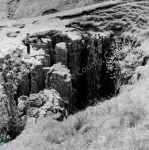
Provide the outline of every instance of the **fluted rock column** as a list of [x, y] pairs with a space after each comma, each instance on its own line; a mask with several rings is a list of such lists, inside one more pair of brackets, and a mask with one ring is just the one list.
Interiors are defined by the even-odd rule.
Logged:
[[31, 92], [29, 93], [37, 93], [45, 88], [45, 78], [43, 69], [43, 65], [41, 63], [40, 65], [36, 65], [32, 71], [31, 74]]
[[87, 74], [87, 80], [88, 94], [88, 98], [91, 98], [95, 93], [96, 95], [96, 91], [97, 93], [100, 87], [101, 81], [100, 83], [101, 78], [101, 74], [102, 60], [102, 39], [99, 39], [98, 42], [98, 46], [96, 49], [94, 44], [95, 40], [96, 39], [92, 38], [88, 40], [90, 40], [90, 46], [88, 48], [89, 53], [87, 65], [84, 70], [86, 70]]
[[63, 66], [64, 65], [68, 67], [68, 50], [66, 46], [66, 43], [65, 42], [61, 42], [61, 43], [56, 44], [55, 51], [56, 62], [61, 62]]
[[61, 97], [65, 102], [67, 104], [72, 103], [70, 102], [72, 90], [71, 76], [70, 71], [64, 66], [60, 64], [62, 63], [57, 63], [59, 64], [56, 64], [50, 68], [48, 73], [47, 74], [45, 84], [47, 89], [54, 89], [59, 93]]

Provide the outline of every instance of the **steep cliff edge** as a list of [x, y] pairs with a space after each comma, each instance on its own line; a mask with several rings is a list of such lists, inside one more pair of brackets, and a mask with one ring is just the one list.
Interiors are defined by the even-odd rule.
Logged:
[[[22, 52], [21, 58], [22, 56], [23, 65], [29, 64], [33, 65], [31, 71], [24, 73], [21, 79], [21, 81], [13, 98], [11, 94], [9, 95], [14, 102], [10, 101], [11, 107], [7, 107], [3, 99], [0, 103], [2, 107], [0, 114], [5, 116], [2, 123], [0, 121], [0, 128], [6, 127], [10, 117], [14, 116], [25, 121], [21, 123], [26, 123], [26, 117], [30, 119], [27, 120], [33, 120], [32, 125], [46, 117], [52, 122], [48, 117], [61, 121], [68, 117], [68, 114], [74, 113], [85, 108], [89, 105], [93, 105], [99, 101], [103, 101], [115, 96], [120, 92], [127, 89], [128, 87], [128, 91], [143, 78], [148, 76], [147, 66], [146, 66], [148, 59], [148, 30], [147, 26], [148, 22], [148, 17], [144, 18], [139, 18], [135, 15], [135, 9], [138, 9], [137, 16], [142, 10], [144, 15], [148, 14], [147, 7], [143, 6], [148, 4], [148, 2], [141, 1], [141, 2], [132, 3], [125, 4], [115, 2], [105, 3], [102, 5], [97, 5], [64, 12], [42, 17], [0, 22], [0, 35], [1, 33], [0, 48], [1, 52], [0, 67], [4, 62], [4, 57], [15, 49]], [[26, 48], [22, 42], [26, 33], [30, 33], [32, 42], [30, 55], [26, 55]], [[73, 127], [77, 133], [86, 121], [86, 114], [81, 122], [82, 117], [78, 117]], [[128, 125], [131, 129], [141, 117], [132, 112], [130, 116], [130, 121]], [[46, 139], [52, 143], [60, 143], [66, 139], [59, 139], [59, 134], [53, 132], [56, 139], [52, 140], [54, 136], [50, 134]], [[120, 124], [125, 125], [125, 115], [126, 117], [126, 123], [129, 116], [126, 107], [126, 112], [122, 113], [122, 118], [120, 118]], [[116, 111], [117, 105], [114, 105], [114, 110], [111, 106], [110, 102], [105, 111], [109, 115], [111, 111]], [[44, 42], [44, 44], [38, 44], [35, 42], [38, 36], [40, 36]], [[95, 39], [95, 34], [100, 34], [101, 36], [96, 44]], [[80, 133], [90, 131], [90, 124], [89, 129], [83, 128]], [[70, 135], [71, 137], [75, 134], [69, 127]], [[14, 138], [19, 134], [12, 127], [11, 130], [16, 132]], [[137, 109], [132, 109], [137, 112], [142, 110], [137, 107]], [[15, 124], [18, 120], [14, 119], [11, 125]], [[128, 11], [129, 13], [128, 18], [124, 15]], [[123, 13], [118, 14], [119, 10], [124, 11]], [[120, 101], [120, 105], [125, 105], [126, 100], [123, 104]], [[133, 118], [137, 118], [135, 123], [133, 122]], [[93, 116], [99, 115], [96, 111]], [[117, 115], [112, 113], [110, 117]], [[125, 10], [121, 9], [124, 4]], [[94, 120], [95, 125], [99, 123]], [[129, 12], [132, 7], [133, 12]], [[128, 104], [133, 102], [128, 100]], [[37, 145], [37, 150], [41, 146]], [[136, 24], [136, 28], [134, 29], [134, 24]], [[7, 74], [11, 77], [12, 77], [12, 74]], [[146, 111], [143, 110], [143, 116]], [[11, 131], [10, 135], [15, 133]], [[122, 89], [118, 88], [123, 85]], [[110, 21], [115, 19], [118, 21]], [[14, 71], [17, 69], [12, 67]], [[123, 100], [123, 96], [119, 98]], [[11, 114], [7, 113], [11, 110]], [[66, 120], [66, 124], [70, 124]], [[115, 128], [115, 124], [111, 128]], [[18, 130], [22, 132], [22, 128]], [[106, 8], [110, 9], [110, 13], [107, 9]], [[111, 16], [106, 14], [111, 13]], [[65, 132], [63, 127], [62, 132]], [[137, 103], [133, 106], [136, 107]], [[140, 66], [137, 70], [135, 69]], [[128, 98], [127, 96], [124, 100]]]

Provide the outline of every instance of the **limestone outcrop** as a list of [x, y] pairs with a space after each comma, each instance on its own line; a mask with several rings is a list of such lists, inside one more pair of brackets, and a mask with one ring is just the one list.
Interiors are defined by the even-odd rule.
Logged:
[[60, 63], [58, 63], [49, 68], [49, 72], [48, 70], [46, 77], [45, 84], [46, 89], [55, 89], [60, 95], [64, 101], [68, 104], [72, 103], [71, 102], [72, 85], [71, 78], [72, 80], [72, 77], [70, 73], [70, 69], [69, 71], [65, 66]]
[[[91, 99], [96, 96], [100, 97], [96, 93], [102, 92], [101, 88], [107, 89], [108, 85], [107, 86], [107, 81], [109, 81], [109, 75], [106, 75], [106, 60], [110, 57], [109, 53], [111, 52], [110, 47], [112, 43], [110, 39], [110, 33], [103, 34], [102, 32], [100, 39], [99, 37], [98, 41], [97, 41], [94, 35], [87, 35], [83, 38], [79, 35], [78, 35], [73, 39], [70, 34], [57, 33], [52, 35], [51, 36], [51, 40], [49, 46], [50, 48], [54, 50], [55, 54], [55, 59], [56, 63], [61, 62], [63, 66], [64, 65], [69, 69], [72, 76], [73, 77], [71, 81], [72, 86], [71, 89], [71, 96], [69, 96], [70, 100], [68, 100], [74, 104], [71, 105], [75, 106], [76, 105], [76, 101], [78, 101], [78, 107], [82, 101], [82, 100], [86, 101], [86, 99]], [[52, 75], [52, 83], [60, 79], [59, 75], [55, 75], [51, 72], [47, 73], [49, 74], [49, 77], [51, 73]], [[56, 89], [60, 94], [63, 98], [62, 94], [66, 92], [64, 92], [64, 88], [57, 88], [58, 83], [54, 83]], [[114, 92], [114, 85], [111, 84], [109, 89], [109, 93], [113, 90]], [[44, 40], [46, 35], [41, 34]], [[50, 82], [46, 82], [46, 84], [51, 84]], [[49, 85], [46, 87], [50, 87]]]
[[64, 65], [68, 67], [68, 50], [66, 46], [66, 43], [65, 42], [61, 42], [57, 44], [56, 45], [55, 49], [54, 52], [55, 50], [56, 62], [61, 62], [63, 66]]
[[[72, 38], [70, 34], [64, 34], [60, 32], [52, 31], [39, 34], [37, 32], [32, 40], [31, 49], [31, 55], [25, 54], [22, 58], [22, 62], [29, 64], [30, 67], [29, 71], [23, 74], [15, 96], [15, 100], [17, 103], [17, 107], [19, 116], [22, 120], [26, 116], [36, 118], [45, 116], [50, 115], [54, 118], [59, 120], [63, 120], [67, 115], [76, 111], [82, 108], [88, 104], [88, 101], [97, 97], [99, 98], [102, 90], [101, 89], [107, 90], [109, 84], [104, 84], [109, 81], [109, 77], [106, 73], [106, 59], [110, 57], [108, 54], [110, 51], [111, 42], [108, 34], [100, 37], [95, 44], [95, 36], [86, 35], [85, 37], [78, 35]], [[42, 43], [39, 43], [35, 40], [40, 36]], [[110, 85], [111, 90], [114, 85]]]
[[31, 74], [31, 92], [29, 93], [37, 93], [41, 90], [43, 90], [45, 86], [44, 83], [44, 78], [43, 65], [41, 64], [42, 65], [37, 65], [32, 69]]

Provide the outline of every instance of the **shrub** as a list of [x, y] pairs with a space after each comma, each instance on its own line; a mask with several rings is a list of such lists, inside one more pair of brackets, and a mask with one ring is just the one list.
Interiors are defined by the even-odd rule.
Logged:
[[21, 132], [19, 131], [22, 131], [24, 124], [24, 122], [19, 118], [17, 109], [16, 102], [14, 98], [15, 94], [17, 94], [17, 89], [21, 81], [23, 74], [30, 71], [30, 66], [21, 61], [22, 53], [21, 55], [21, 50], [17, 50], [13, 52], [5, 57], [5, 61], [2, 68], [2, 72], [1, 77], [2, 75], [2, 79], [1, 83], [4, 89], [4, 94], [5, 94], [2, 98], [5, 103], [5, 105], [7, 109], [9, 115], [10, 121], [9, 125], [9, 129], [11, 132], [15, 132], [13, 134], [17, 133], [17, 134]]

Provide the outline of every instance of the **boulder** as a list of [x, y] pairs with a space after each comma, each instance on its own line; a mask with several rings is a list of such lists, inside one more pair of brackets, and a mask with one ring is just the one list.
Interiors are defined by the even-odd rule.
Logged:
[[43, 102], [42, 98], [38, 95], [40, 94], [30, 94], [30, 96], [27, 102], [27, 105], [30, 107], [39, 107], [43, 105]]
[[43, 117], [48, 115], [49, 116], [53, 116], [55, 114], [60, 114], [58, 118], [60, 117], [60, 120], [63, 120], [64, 117], [66, 117], [67, 113], [64, 113], [68, 111], [65, 108], [65, 101], [61, 98], [59, 93], [55, 90], [53, 89], [49, 90], [45, 89], [44, 91], [41, 91], [37, 94], [31, 94], [29, 98], [27, 96], [23, 96], [19, 97], [18, 102], [18, 108], [20, 116], [26, 115], [30, 118], [31, 117], [37, 118], [39, 117]]
[[7, 34], [8, 37], [13, 37], [13, 38], [17, 37], [20, 32], [21, 31], [17, 31], [8, 33]]
[[24, 28], [25, 26], [25, 24], [13, 24], [13, 27], [20, 28]]
[[60, 96], [60, 94], [55, 90], [54, 89], [48, 90], [45, 89], [43, 92], [43, 94], [46, 98], [47, 101], [45, 102], [43, 106], [39, 108], [39, 117], [43, 117], [44, 116], [49, 115], [51, 116], [55, 114], [59, 114], [59, 117], [57, 119], [60, 117], [63, 120], [64, 117], [66, 117], [63, 112], [66, 111], [64, 107], [65, 103]]
[[53, 8], [54, 9], [49, 9], [43, 12], [42, 15], [42, 16], [52, 14], [58, 12], [58, 10], [57, 10]]

